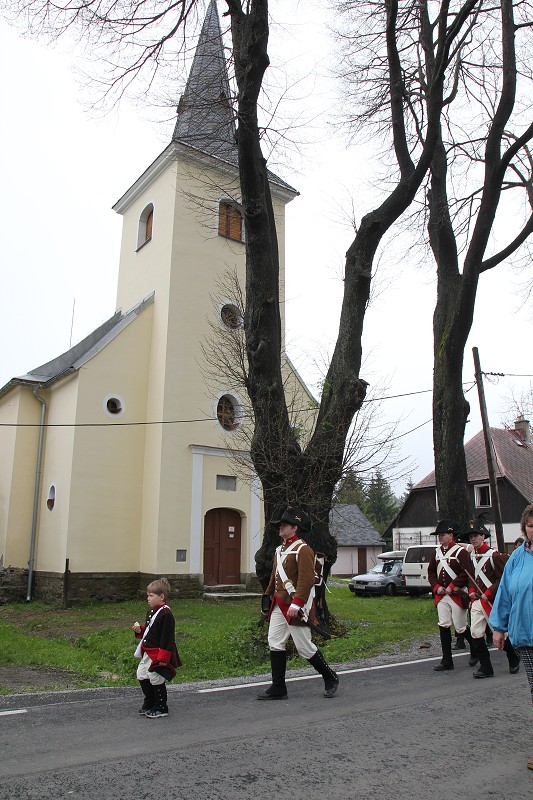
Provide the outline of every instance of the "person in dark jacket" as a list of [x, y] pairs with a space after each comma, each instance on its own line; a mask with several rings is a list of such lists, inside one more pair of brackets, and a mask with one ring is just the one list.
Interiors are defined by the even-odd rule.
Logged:
[[140, 641], [134, 654], [141, 660], [137, 669], [137, 675], [144, 697], [144, 701], [139, 713], [149, 718], [160, 718], [168, 715], [167, 694], [165, 680], [172, 680], [180, 663], [175, 642], [175, 620], [167, 602], [171, 590], [167, 578], [161, 578], [150, 583], [147, 587], [147, 601], [150, 608], [144, 626], [136, 621], [132, 627], [136, 637]]

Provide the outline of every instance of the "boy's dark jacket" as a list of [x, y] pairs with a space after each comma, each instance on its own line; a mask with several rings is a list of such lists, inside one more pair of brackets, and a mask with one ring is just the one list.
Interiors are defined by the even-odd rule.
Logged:
[[147, 653], [152, 661], [148, 671], [156, 671], [169, 681], [174, 677], [177, 669], [182, 665], [178, 654], [175, 641], [175, 621], [171, 610], [166, 604], [163, 607], [158, 606], [148, 612], [145, 625], [141, 627], [141, 632], [135, 635], [137, 639], [142, 639], [145, 630], [154, 614], [161, 608], [144, 641], [141, 646], [141, 654]]

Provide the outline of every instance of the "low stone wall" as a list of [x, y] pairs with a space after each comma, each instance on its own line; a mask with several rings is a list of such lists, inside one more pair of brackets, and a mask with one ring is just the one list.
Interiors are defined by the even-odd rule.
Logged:
[[[48, 572], [36, 571], [33, 577], [32, 597], [49, 603], [60, 603], [67, 607], [76, 604], [99, 602], [117, 602], [145, 597], [146, 587], [152, 580], [163, 575], [139, 573], [82, 573], [70, 572], [66, 575]], [[200, 575], [166, 575], [176, 596], [182, 597], [197, 597], [200, 593]]]
[[28, 570], [14, 567], [0, 568], [0, 605], [7, 603], [25, 601], [27, 592]]
[[[32, 598], [51, 604], [59, 604], [65, 607], [84, 603], [105, 602], [117, 602], [145, 597], [147, 585], [156, 578], [165, 577], [169, 580], [172, 591], [171, 597], [188, 598], [199, 597], [203, 591], [203, 576], [198, 574], [178, 575], [158, 575], [150, 573], [83, 573], [69, 572], [65, 574], [41, 571], [34, 571], [32, 582]], [[28, 570], [10, 568], [0, 570], [0, 604], [25, 600], [27, 591]], [[247, 592], [262, 593], [262, 588], [255, 574], [247, 574], [242, 576]]]

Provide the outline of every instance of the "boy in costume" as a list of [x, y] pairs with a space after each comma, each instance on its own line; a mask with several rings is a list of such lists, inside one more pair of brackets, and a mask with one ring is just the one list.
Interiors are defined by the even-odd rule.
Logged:
[[147, 587], [147, 600], [149, 609], [144, 626], [136, 621], [132, 627], [136, 637], [140, 641], [134, 654], [141, 659], [137, 671], [137, 675], [144, 697], [144, 701], [139, 713], [151, 719], [167, 716], [169, 712], [167, 702], [167, 692], [165, 680], [172, 680], [176, 673], [176, 669], [181, 666], [175, 642], [175, 620], [167, 602], [171, 590], [167, 578], [153, 580]]

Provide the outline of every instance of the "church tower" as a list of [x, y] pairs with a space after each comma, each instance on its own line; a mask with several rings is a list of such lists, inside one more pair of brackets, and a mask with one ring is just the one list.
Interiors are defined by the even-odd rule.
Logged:
[[[243, 287], [245, 282], [244, 228], [239, 205], [239, 184], [234, 115], [216, 1], [212, 0], [208, 9], [185, 90], [179, 102], [177, 119], [171, 143], [114, 207], [124, 218], [117, 301], [117, 308], [130, 308], [154, 291], [153, 322], [149, 368], [147, 418], [150, 422], [163, 421], [146, 429], [141, 557], [143, 573], [169, 572], [178, 558], [177, 566], [198, 577], [200, 584], [239, 583], [254, 571], [253, 555], [261, 543], [261, 507], [258, 487], [244, 484], [226, 452], [244, 404], [240, 394], [230, 388], [229, 377], [221, 373], [216, 391], [206, 384], [203, 349], [211, 336], [212, 326], [237, 325], [242, 311], [221, 294], [221, 279], [229, 272], [236, 272]], [[284, 207], [297, 193], [273, 175], [272, 186], [278, 229], [282, 272], [284, 268]]]

